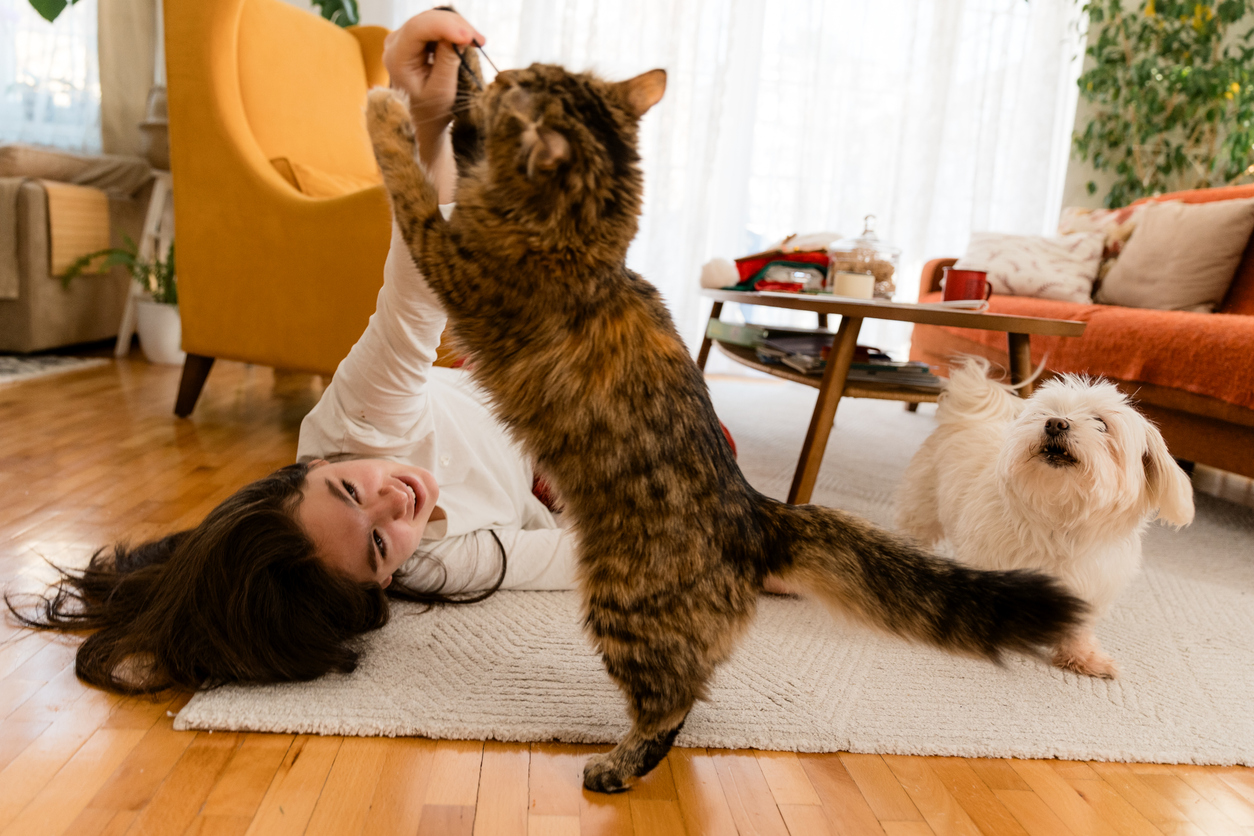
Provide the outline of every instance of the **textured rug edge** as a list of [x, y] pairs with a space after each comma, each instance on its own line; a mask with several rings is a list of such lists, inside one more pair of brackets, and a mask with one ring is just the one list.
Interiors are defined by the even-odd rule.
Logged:
[[[1126, 763], [1181, 764], [1204, 766], [1254, 766], [1254, 752], [1207, 753], [1194, 751], [1143, 752], [1103, 747], [1080, 747], [1044, 744], [1018, 747], [1013, 750], [977, 741], [954, 745], [921, 745], [890, 744], [870, 746], [849, 740], [798, 739], [792, 746], [781, 748], [766, 738], [752, 735], [690, 739], [682, 733], [675, 745], [681, 748], [751, 749], [816, 754], [839, 752], [867, 754], [935, 757], [1049, 759]], [[197, 712], [191, 702], [175, 717], [175, 731], [216, 731], [303, 734], [360, 737], [412, 737], [434, 739], [493, 741], [511, 743], [558, 743], [608, 746], [616, 742], [616, 736], [569, 728], [546, 731], [474, 727], [453, 723], [425, 725], [393, 725], [389, 728], [366, 722], [346, 722], [342, 719], [325, 722], [287, 720], [275, 721], [236, 718], [228, 721], [215, 711]]]

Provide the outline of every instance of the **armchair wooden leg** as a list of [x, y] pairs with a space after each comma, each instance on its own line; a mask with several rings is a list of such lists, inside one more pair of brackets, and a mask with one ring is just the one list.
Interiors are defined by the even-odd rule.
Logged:
[[179, 417], [188, 417], [193, 410], [216, 358], [197, 355], [188, 353], [184, 365], [174, 412]]

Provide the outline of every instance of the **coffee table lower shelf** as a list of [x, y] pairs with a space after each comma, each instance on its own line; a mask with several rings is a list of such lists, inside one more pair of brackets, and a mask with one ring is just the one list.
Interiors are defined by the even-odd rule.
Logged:
[[[937, 401], [941, 390], [921, 387], [873, 382], [846, 382], [840, 397], [864, 398], [901, 401], [911, 403], [933, 403]], [[728, 357], [746, 366], [776, 377], [820, 389], [822, 377], [818, 375], [807, 375], [785, 366], [766, 364], [759, 360], [754, 349], [715, 340], [714, 344]]]

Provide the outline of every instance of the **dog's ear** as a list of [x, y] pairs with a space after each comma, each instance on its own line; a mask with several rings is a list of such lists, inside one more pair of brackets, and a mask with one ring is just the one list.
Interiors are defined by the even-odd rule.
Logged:
[[1150, 507], [1158, 509], [1158, 517], [1179, 528], [1191, 523], [1195, 512], [1191, 482], [1170, 454], [1159, 430], [1150, 421], [1145, 421], [1147, 449], [1143, 457], [1145, 473], [1145, 487], [1147, 503]]

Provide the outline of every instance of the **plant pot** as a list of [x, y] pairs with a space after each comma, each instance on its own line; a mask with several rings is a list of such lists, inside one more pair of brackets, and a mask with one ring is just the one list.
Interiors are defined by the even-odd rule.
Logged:
[[136, 328], [144, 355], [152, 364], [182, 365], [186, 356], [181, 349], [181, 322], [177, 305], [172, 305], [136, 299], [137, 313]]

